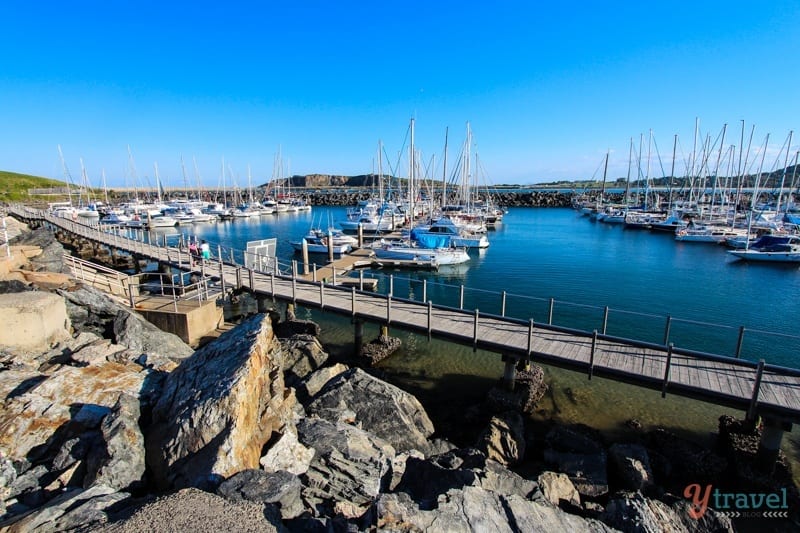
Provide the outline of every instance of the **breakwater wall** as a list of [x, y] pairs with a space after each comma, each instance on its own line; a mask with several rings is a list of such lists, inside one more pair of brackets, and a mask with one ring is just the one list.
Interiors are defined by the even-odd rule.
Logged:
[[[496, 205], [508, 207], [570, 207], [573, 196], [571, 193], [545, 191], [541, 192], [536, 191], [532, 192], [505, 192], [495, 193], [491, 195], [492, 202]], [[298, 195], [304, 198], [310, 204], [316, 206], [355, 206], [359, 201], [366, 200], [373, 196], [370, 190], [365, 189], [364, 191], [334, 191], [330, 190], [318, 191], [298, 191]], [[488, 195], [480, 193], [476, 195], [479, 200], [487, 200]]]

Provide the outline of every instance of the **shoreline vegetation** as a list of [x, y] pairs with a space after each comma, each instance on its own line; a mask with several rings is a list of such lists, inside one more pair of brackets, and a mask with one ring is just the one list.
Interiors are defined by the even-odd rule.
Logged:
[[[757, 460], [761, 428], [722, 415], [713, 446], [704, 446], [661, 428], [646, 431], [630, 420], [631, 437], [613, 443], [591, 427], [533, 421], [530, 415], [547, 391], [543, 368], [533, 366], [521, 373], [513, 393], [496, 386], [478, 404], [447, 397], [448, 424], [428, 415], [442, 410], [383, 380], [368, 360], [331, 351], [319, 342], [319, 325], [296, 317], [293, 307], [283, 305], [241, 317], [236, 326], [197, 349], [156, 328], [126, 306], [71, 277], [63, 261], [64, 248], [47, 229], [30, 229], [7, 217], [14, 260], [0, 280], [0, 307], [9, 317], [29, 313], [53, 318], [7, 336], [0, 347], [0, 385], [5, 403], [0, 418], [0, 525], [10, 531], [250, 530], [255, 531], [489, 531], [728, 531], [768, 524], [772, 530], [794, 530], [798, 519], [798, 492], [785, 456], [767, 467]], [[778, 508], [753, 508], [743, 515], [719, 503], [756, 493], [769, 496]], [[395, 346], [391, 339], [377, 338], [374, 345]], [[714, 498], [703, 500], [701, 489], [714, 490]]]

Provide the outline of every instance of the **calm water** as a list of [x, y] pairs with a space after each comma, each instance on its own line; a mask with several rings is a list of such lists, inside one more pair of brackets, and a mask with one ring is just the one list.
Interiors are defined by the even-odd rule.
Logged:
[[[796, 321], [800, 311], [800, 269], [731, 261], [722, 246], [675, 242], [672, 236], [593, 222], [570, 209], [512, 208], [499, 228], [489, 232], [490, 248], [472, 252], [470, 263], [435, 273], [402, 271], [367, 273], [382, 276], [380, 291], [387, 292], [389, 274], [394, 274], [394, 295], [422, 300], [422, 280], [427, 280], [427, 298], [457, 307], [460, 303], [459, 285], [464, 284], [464, 307], [498, 315], [502, 311], [501, 291], [506, 291], [506, 315], [547, 322], [550, 299], [554, 298], [553, 323], [589, 330], [602, 330], [605, 305], [609, 307], [607, 333], [663, 343], [668, 315], [672, 316], [668, 339], [677, 346], [734, 356], [741, 325], [745, 327], [741, 357], [794, 367], [800, 366], [800, 341], [796, 335]], [[718, 416], [728, 411], [711, 405], [659, 393], [596, 378], [589, 383], [584, 375], [547, 367], [552, 393], [543, 403], [542, 416], [569, 422], [581, 422], [605, 431], [618, 431], [627, 419], [636, 418], [647, 427], [661, 425], [702, 437], [715, 430]], [[380, 364], [387, 374], [422, 396], [437, 397], [453, 394], [478, 398], [503, 375], [500, 356], [393, 330], [405, 343], [399, 353]], [[291, 214], [197, 226], [190, 230], [211, 243], [242, 249], [247, 241], [277, 237], [279, 260], [297, 258], [288, 242], [302, 238], [312, 224], [325, 227], [344, 217], [344, 208], [315, 207], [312, 213]], [[350, 321], [306, 310], [299, 311], [323, 325], [323, 342], [335, 349], [347, 350], [353, 338]], [[783, 444], [794, 458], [794, 432]]]

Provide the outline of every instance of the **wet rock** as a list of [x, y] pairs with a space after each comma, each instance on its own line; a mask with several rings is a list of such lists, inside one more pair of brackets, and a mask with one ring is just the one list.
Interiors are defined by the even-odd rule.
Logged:
[[152, 412], [152, 423], [146, 434], [147, 462], [159, 487], [214, 487], [223, 479], [245, 469], [258, 467], [262, 449], [273, 433], [280, 433], [292, 419], [293, 396], [284, 389], [281, 348], [273, 334], [270, 321], [263, 315], [256, 315], [202, 348], [186, 359], [167, 377], [160, 397]]
[[531, 365], [529, 369], [517, 372], [513, 392], [499, 386], [490, 390], [487, 400], [491, 408], [495, 411], [517, 410], [529, 415], [534, 412], [536, 405], [547, 391], [548, 387], [544, 379], [544, 371], [540, 366]]
[[402, 346], [402, 342], [400, 338], [385, 335], [381, 335], [376, 339], [362, 346], [361, 356], [366, 359], [370, 365], [374, 365], [390, 356]]
[[728, 466], [727, 460], [723, 457], [701, 445], [678, 436], [664, 429], [657, 429], [648, 433], [646, 445], [651, 461], [651, 466], [656, 476], [660, 474], [661, 478], [657, 478], [660, 485], [666, 485], [681, 488], [690, 483], [698, 483], [702, 484], [713, 483], [720, 479]]
[[582, 496], [593, 498], [606, 494], [609, 490], [607, 475], [607, 456], [597, 433], [589, 428], [579, 426], [575, 427], [566, 427], [556, 426], [547, 434], [546, 440], [548, 447], [544, 452], [544, 458], [547, 463], [555, 466], [557, 471], [566, 473], [575, 487]]
[[347, 371], [330, 380], [307, 408], [309, 414], [333, 421], [340, 420], [343, 410], [354, 413], [354, 421], [358, 426], [388, 442], [398, 451], [406, 451], [416, 449], [424, 452], [430, 447], [427, 439], [434, 431], [433, 424], [419, 401], [411, 395], [356, 368]]

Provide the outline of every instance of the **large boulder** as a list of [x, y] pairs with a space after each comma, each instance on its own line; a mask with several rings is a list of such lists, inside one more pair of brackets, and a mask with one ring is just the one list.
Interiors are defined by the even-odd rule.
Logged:
[[296, 387], [299, 382], [324, 365], [328, 358], [328, 354], [324, 350], [318, 339], [312, 335], [302, 334], [296, 334], [289, 338], [280, 340], [284, 355], [284, 377], [287, 385]]
[[427, 531], [469, 532], [478, 531], [506, 532], [510, 533], [519, 531], [548, 533], [554, 531], [589, 532], [609, 532], [613, 530], [599, 522], [568, 514], [546, 503], [531, 501], [517, 495], [504, 496], [479, 487], [465, 487], [461, 489], [452, 489], [438, 498], [434, 511], [415, 503], [409, 495], [403, 493], [383, 494], [377, 502], [378, 531], [410, 532]]
[[700, 522], [690, 517], [688, 513], [688, 502], [677, 503], [670, 505], [659, 500], [646, 498], [639, 492], [632, 493], [619, 493], [610, 499], [600, 519], [610, 526], [623, 531], [647, 533], [705, 531], [733, 532], [734, 530], [728, 518], [709, 509]]
[[571, 427], [556, 426], [547, 435], [545, 439], [548, 447], [544, 452], [545, 462], [554, 466], [556, 470], [567, 474], [575, 487], [582, 496], [594, 498], [607, 494], [609, 489], [607, 470], [607, 455], [599, 436], [595, 431], [583, 426]]
[[86, 424], [78, 416], [86, 406], [98, 406], [105, 412], [116, 404], [121, 393], [129, 393], [139, 401], [144, 401], [153, 394], [150, 377], [151, 371], [136, 365], [104, 361], [100, 364], [79, 367], [58, 365], [48, 371], [48, 375], [40, 374], [29, 376], [24, 372], [17, 373], [21, 381], [6, 399], [4, 409], [0, 410], [0, 450], [13, 459], [44, 460], [54, 457], [64, 441], [86, 431]]
[[620, 485], [624, 489], [637, 491], [645, 489], [653, 484], [653, 476], [647, 451], [644, 446], [637, 444], [622, 444], [618, 443], [611, 446], [608, 451], [609, 462]]
[[161, 396], [152, 413], [152, 423], [146, 435], [147, 462], [159, 487], [186, 487], [213, 488], [223, 479], [247, 468], [258, 468], [262, 450], [273, 434], [280, 432], [292, 418], [292, 405], [294, 398], [284, 387], [281, 348], [265, 315], [259, 313], [205, 346], [186, 359], [167, 377]]
[[307, 472], [301, 476], [304, 482], [303, 496], [309, 507], [320, 507], [349, 518], [356, 518], [364, 514], [378, 495], [387, 489], [391, 480], [391, 467], [396, 450], [387, 442], [358, 428], [346, 424], [330, 422], [322, 419], [306, 418], [298, 422], [297, 429], [300, 442], [315, 450], [315, 455]]
[[283, 519], [292, 519], [303, 513], [304, 509], [301, 497], [302, 484], [299, 478], [295, 475], [285, 471], [280, 471], [269, 473], [258, 470], [244, 470], [222, 483], [216, 492], [231, 501], [251, 501], [277, 505]]
[[354, 413], [354, 421], [361, 428], [387, 441], [398, 451], [406, 451], [415, 449], [426, 452], [430, 445], [427, 438], [434, 432], [433, 424], [422, 406], [416, 398], [396, 387], [382, 381], [359, 369], [355, 368], [342, 373], [328, 382], [307, 408], [309, 413], [331, 421], [340, 421], [344, 411]]
[[288, 471], [293, 474], [298, 475], [305, 473], [308, 469], [314, 456], [314, 450], [305, 446], [299, 442], [295, 431], [286, 431], [280, 437], [269, 449], [266, 453], [260, 460], [260, 464], [266, 472]]
[[69, 273], [69, 267], [65, 266], [63, 258], [64, 252], [64, 248], [56, 239], [53, 233], [45, 228], [38, 228], [32, 231], [20, 233], [16, 238], [10, 240], [11, 245], [35, 246], [41, 248], [41, 253], [29, 259], [31, 270], [38, 271], [58, 272]]
[[538, 476], [538, 484], [545, 498], [551, 503], [556, 506], [564, 504], [572, 506], [580, 506], [580, 495], [566, 474], [547, 471]]

